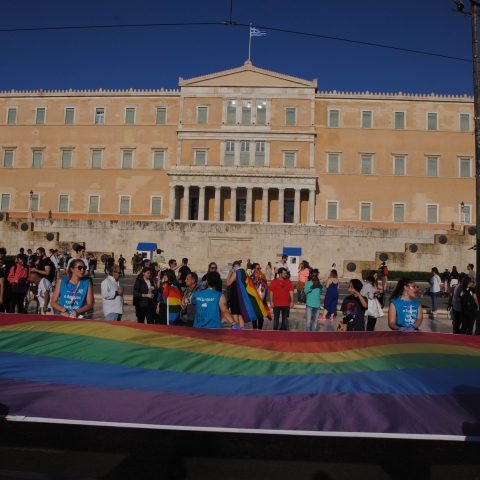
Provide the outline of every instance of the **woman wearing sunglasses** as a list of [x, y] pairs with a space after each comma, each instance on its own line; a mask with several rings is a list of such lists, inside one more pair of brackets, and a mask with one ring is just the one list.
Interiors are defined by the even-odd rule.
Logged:
[[391, 330], [396, 330], [409, 331], [418, 330], [423, 320], [423, 313], [420, 301], [416, 299], [419, 288], [415, 281], [406, 278], [398, 281], [397, 285], [392, 293], [388, 314], [388, 324]]
[[94, 301], [92, 285], [88, 278], [85, 278], [86, 268], [84, 261], [81, 259], [74, 259], [70, 264], [68, 268], [68, 276], [63, 277], [60, 282], [56, 284], [52, 299], [52, 306], [55, 313], [74, 318], [83, 318], [86, 312], [90, 312], [93, 308]]

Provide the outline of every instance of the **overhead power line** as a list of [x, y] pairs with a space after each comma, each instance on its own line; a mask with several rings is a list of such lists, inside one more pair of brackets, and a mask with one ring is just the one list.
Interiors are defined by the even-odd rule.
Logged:
[[[184, 22], [162, 23], [122, 24], [108, 24], [67, 26], [34, 27], [0, 28], [0, 33], [11, 33], [51, 31], [74, 30], [113, 29], [136, 28], [177, 27], [212, 26], [250, 27], [250, 24], [239, 23], [232, 21], [232, 11], [233, 7], [231, 3], [230, 20], [223, 22]], [[472, 63], [472, 59], [443, 54], [437, 52], [401, 47], [393, 45], [328, 35], [310, 32], [300, 31], [277, 27], [255, 24], [256, 27], [265, 30], [293, 35], [317, 38], [372, 47], [387, 49], [414, 54], [430, 56], [452, 60]]]

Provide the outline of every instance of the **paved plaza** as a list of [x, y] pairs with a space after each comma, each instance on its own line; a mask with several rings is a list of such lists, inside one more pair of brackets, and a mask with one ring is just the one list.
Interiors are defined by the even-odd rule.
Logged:
[[[421, 330], [430, 332], [452, 333], [452, 323], [447, 316], [446, 305], [447, 299], [441, 296], [439, 303], [439, 309], [434, 318], [429, 315], [431, 302], [429, 297], [424, 295], [420, 297], [424, 310], [424, 319]], [[120, 282], [126, 293], [125, 298], [126, 302], [125, 311], [121, 321], [136, 322], [135, 310], [133, 306], [132, 296], [133, 286], [136, 276], [128, 273], [125, 277], [121, 277]], [[290, 331], [305, 331], [305, 305], [296, 305], [291, 311], [289, 322]], [[103, 314], [101, 306], [100, 283], [105, 278], [103, 272], [97, 272], [94, 282], [95, 302], [94, 319], [103, 319]], [[341, 312], [338, 310], [337, 319], [333, 321], [327, 320], [324, 322], [319, 322], [319, 331], [336, 331], [338, 321], [341, 317]], [[384, 308], [385, 315], [377, 320], [376, 331], [389, 330], [387, 322], [387, 308]], [[347, 293], [348, 279], [341, 279], [339, 288], [340, 296], [338, 307], [339, 309], [343, 299]], [[264, 326], [264, 330], [272, 330], [273, 326], [273, 322], [265, 319]], [[426, 283], [417, 282], [421, 287], [420, 291], [424, 291], [427, 287]], [[390, 292], [393, 289], [395, 282], [390, 282], [389, 287]], [[251, 324], [247, 324], [246, 329], [251, 328]]]

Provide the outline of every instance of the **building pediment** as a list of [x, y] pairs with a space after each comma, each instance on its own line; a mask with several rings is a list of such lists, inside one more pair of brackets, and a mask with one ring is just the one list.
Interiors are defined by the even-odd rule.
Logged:
[[250, 61], [246, 61], [243, 66], [236, 68], [188, 79], [179, 78], [179, 87], [221, 87], [225, 86], [246, 87], [269, 87], [292, 88], [303, 88], [308, 87], [317, 89], [317, 79], [311, 81], [274, 72], [256, 67]]

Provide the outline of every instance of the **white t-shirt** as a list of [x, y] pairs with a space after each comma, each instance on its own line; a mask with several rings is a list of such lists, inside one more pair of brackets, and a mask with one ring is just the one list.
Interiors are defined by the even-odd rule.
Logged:
[[40, 308], [42, 312], [45, 305], [45, 296], [46, 292], [49, 292], [49, 303], [46, 307], [50, 307], [50, 303], [52, 298], [52, 290], [53, 290], [51, 282], [47, 279], [46, 278], [42, 278], [39, 283], [38, 286], [38, 292], [37, 296]]
[[440, 292], [441, 279], [440, 278], [438, 275], [434, 274], [431, 279], [430, 282], [431, 283], [430, 290], [431, 293], [436, 293]]

